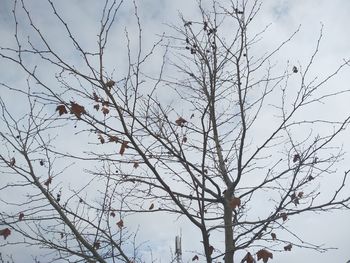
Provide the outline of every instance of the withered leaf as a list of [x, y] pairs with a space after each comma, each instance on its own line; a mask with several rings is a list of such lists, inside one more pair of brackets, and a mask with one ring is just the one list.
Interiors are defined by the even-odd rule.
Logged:
[[229, 204], [232, 209], [236, 209], [237, 206], [238, 208], [241, 204], [241, 202], [240, 198], [236, 197], [234, 197], [230, 200]]
[[19, 217], [19, 221], [22, 221], [24, 217], [24, 213], [22, 212], [20, 212]]
[[292, 244], [290, 244], [284, 247], [285, 252], [286, 251], [291, 251], [292, 247]]
[[286, 213], [281, 213], [280, 215], [284, 222], [285, 221], [286, 221], [288, 217]]
[[261, 258], [262, 259], [264, 263], [268, 262], [269, 257], [270, 258], [273, 259], [273, 254], [270, 252], [264, 249], [262, 249], [258, 251], [257, 254], [258, 262]]
[[295, 205], [296, 207], [299, 203], [299, 198], [295, 198], [293, 201], [293, 202]]
[[10, 234], [11, 236], [11, 230], [9, 228], [5, 228], [5, 229], [0, 230], [0, 236], [3, 236], [5, 240]]
[[124, 153], [126, 148], [128, 148], [128, 141], [123, 141], [119, 152], [122, 156]]
[[182, 140], [183, 143], [186, 143], [187, 141], [187, 137], [185, 135]]
[[302, 191], [298, 193], [298, 198], [302, 198], [304, 193]]
[[192, 259], [192, 261], [199, 260], [199, 259], [198, 255], [195, 255]]
[[124, 227], [124, 223], [122, 219], [121, 219], [116, 223], [119, 228], [122, 229]]
[[14, 157], [13, 156], [10, 160], [10, 166], [13, 167], [15, 165], [16, 161]]
[[249, 263], [254, 263], [255, 261], [253, 257], [249, 251], [243, 259], [242, 259], [241, 263], [246, 263], [244, 262]]
[[135, 169], [139, 167], [139, 163], [138, 162], [134, 162], [134, 165], [133, 166]]
[[50, 186], [48, 185], [52, 183], [52, 178], [50, 175], [49, 177], [44, 183], [45, 186]]
[[39, 164], [41, 165], [39, 166], [43, 166], [44, 164], [44, 160], [40, 160]]
[[116, 215], [114, 211], [113, 210], [110, 214], [110, 216], [115, 217]]
[[117, 136], [110, 135], [108, 139], [109, 142], [118, 142], [119, 140]]
[[60, 116], [64, 114], [67, 114], [68, 113], [66, 108], [65, 105], [59, 105], [56, 107], [56, 111], [58, 111], [59, 115]]
[[61, 232], [60, 235], [61, 239], [64, 238], [64, 233]]
[[106, 115], [110, 112], [108, 108], [106, 107], [102, 107], [101, 111], [102, 111], [104, 115]]
[[298, 68], [295, 66], [294, 65], [292, 69], [293, 73], [298, 73]]
[[100, 139], [101, 144], [104, 144], [105, 142], [105, 140], [101, 134], [99, 134], [98, 137], [99, 141]]
[[99, 104], [96, 104], [92, 107], [97, 111], [98, 111], [100, 106]]
[[271, 233], [271, 236], [273, 240], [276, 240], [277, 237], [275, 233]]
[[102, 106], [104, 106], [109, 107], [109, 103], [110, 104], [108, 100], [103, 100], [102, 102]]
[[98, 103], [99, 99], [98, 95], [94, 92], [93, 93], [93, 98], [96, 103], [97, 101]]
[[81, 118], [82, 113], [83, 114], [86, 114], [85, 108], [82, 106], [76, 103], [71, 101], [71, 114], [75, 114], [77, 118]]
[[106, 86], [109, 88], [111, 88], [115, 85], [115, 81], [111, 80], [110, 80], [106, 82]]
[[293, 158], [293, 163], [298, 162], [296, 161], [300, 160], [300, 155], [299, 154], [295, 154]]
[[175, 122], [177, 126], [179, 126], [183, 127], [186, 122], [188, 122], [184, 119], [185, 118], [179, 117]]
[[152, 203], [149, 208], [149, 210], [152, 210], [154, 208], [154, 204]]

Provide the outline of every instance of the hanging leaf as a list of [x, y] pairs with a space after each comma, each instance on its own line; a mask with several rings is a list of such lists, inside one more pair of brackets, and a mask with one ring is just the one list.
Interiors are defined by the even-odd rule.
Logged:
[[299, 192], [298, 194], [298, 198], [302, 198], [304, 193], [303, 192]]
[[138, 162], [134, 162], [134, 165], [133, 166], [135, 169], [139, 167], [139, 163]]
[[192, 259], [192, 261], [199, 260], [199, 259], [198, 255], [195, 255]]
[[41, 165], [39, 166], [44, 166], [44, 160], [40, 160], [39, 164]]
[[110, 216], [115, 217], [116, 215], [114, 211], [113, 210], [110, 214]]
[[271, 236], [273, 240], [277, 240], [275, 239], [277, 238], [275, 233], [271, 233]]
[[106, 107], [102, 107], [101, 111], [102, 111], [104, 115], [106, 115], [110, 112], [108, 108]]
[[294, 65], [292, 69], [293, 73], [298, 73], [298, 68], [295, 66]]
[[116, 142], [116, 144], [119, 140], [117, 136], [110, 135], [108, 139], [109, 142]]
[[5, 229], [0, 230], [0, 236], [3, 236], [5, 240], [10, 234], [11, 236], [11, 230], [9, 228], [5, 228]]
[[65, 238], [64, 237], [64, 233], [62, 231], [60, 234], [61, 239]]
[[22, 221], [24, 217], [24, 213], [22, 211], [19, 215], [19, 221]]
[[52, 183], [52, 178], [50, 175], [49, 177], [44, 183], [45, 186], [50, 186], [48, 185]]
[[16, 161], [14, 157], [13, 156], [10, 160], [10, 166], [13, 167], [15, 165]]
[[242, 259], [241, 263], [246, 263], [244, 262], [249, 263], [255, 263], [255, 261], [253, 257], [249, 251], [243, 259]]
[[64, 114], [67, 114], [68, 113], [66, 108], [65, 105], [59, 105], [56, 107], [56, 111], [58, 111], [59, 115], [60, 116]]
[[291, 251], [292, 247], [292, 244], [290, 244], [284, 247], [285, 252], [286, 251]]
[[152, 203], [149, 208], [149, 210], [152, 210], [154, 208], [154, 204]]
[[123, 141], [119, 152], [122, 156], [124, 153], [126, 148], [128, 148], [128, 142], [127, 141]]
[[300, 160], [300, 155], [299, 154], [295, 154], [293, 158], [293, 163], [298, 162], [296, 161]]
[[71, 101], [71, 114], [75, 114], [77, 118], [81, 118], [82, 113], [83, 114], [86, 114], [85, 108], [82, 106], [76, 103]]
[[264, 249], [262, 249], [258, 251], [257, 254], [258, 262], [261, 258], [262, 259], [264, 263], [268, 262], [269, 257], [270, 258], [273, 259], [273, 254], [270, 252]]
[[179, 117], [175, 122], [177, 126], [179, 126], [183, 127], [186, 122], [188, 122], [184, 119], [185, 118]]
[[106, 86], [109, 88], [111, 88], [115, 85], [115, 81], [111, 80], [110, 80], [106, 82]]
[[94, 92], [93, 93], [93, 98], [96, 103], [97, 101], [98, 103], [99, 99], [98, 95]]
[[110, 104], [108, 100], [108, 99], [102, 101], [102, 106], [104, 106], [109, 107], [109, 103]]
[[229, 204], [232, 209], [236, 209], [237, 206], [238, 208], [241, 204], [241, 202], [240, 198], [234, 197], [230, 200]]
[[116, 223], [119, 228], [122, 229], [124, 227], [124, 223], [122, 219], [119, 219], [121, 220]]
[[187, 137], [185, 136], [183, 136], [182, 142], [185, 143], [187, 142]]
[[286, 213], [281, 213], [280, 215], [284, 222], [285, 221], [286, 221], [288, 217]]
[[97, 111], [98, 111], [100, 106], [99, 104], [96, 104], [92, 107]]
[[104, 144], [105, 142], [105, 140], [101, 134], [99, 134], [98, 139], [100, 140], [101, 144]]

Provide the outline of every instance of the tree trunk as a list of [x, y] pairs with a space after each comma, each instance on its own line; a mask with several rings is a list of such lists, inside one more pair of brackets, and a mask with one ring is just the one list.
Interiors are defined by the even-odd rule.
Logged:
[[224, 215], [225, 235], [225, 263], [233, 263], [234, 261], [233, 254], [234, 256], [234, 245], [233, 236], [232, 217], [232, 209], [230, 206], [228, 201], [226, 200], [225, 204], [224, 205]]
[[208, 234], [206, 230], [204, 229], [202, 229], [202, 235], [205, 252], [206, 260], [207, 263], [212, 263], [211, 255], [212, 251], [211, 252], [210, 246]]

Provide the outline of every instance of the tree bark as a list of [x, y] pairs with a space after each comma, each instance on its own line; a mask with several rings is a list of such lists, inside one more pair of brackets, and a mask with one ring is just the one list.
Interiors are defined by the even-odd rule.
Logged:
[[232, 213], [233, 211], [229, 204], [229, 202], [228, 198], [224, 198], [226, 199], [226, 201], [224, 205], [224, 214], [225, 244], [225, 263], [233, 263], [234, 261], [233, 254], [234, 256], [234, 247], [233, 234], [232, 217]]

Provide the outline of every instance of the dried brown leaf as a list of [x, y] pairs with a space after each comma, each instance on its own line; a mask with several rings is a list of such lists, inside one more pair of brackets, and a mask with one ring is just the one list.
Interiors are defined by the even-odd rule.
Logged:
[[19, 215], [19, 221], [22, 221], [24, 217], [24, 213], [22, 211]]
[[124, 153], [126, 148], [128, 148], [128, 141], [123, 141], [119, 152], [122, 156]]
[[5, 238], [3, 239], [7, 239], [8, 236], [11, 235], [11, 230], [9, 228], [5, 228], [5, 229], [0, 230], [0, 236], [2, 236]]
[[283, 248], [285, 249], [283, 250], [287, 251], [291, 251], [292, 247], [292, 244], [289, 244]]
[[271, 236], [273, 240], [276, 240], [277, 237], [275, 233], [271, 233]]
[[68, 113], [66, 108], [65, 105], [59, 105], [56, 107], [56, 111], [58, 111], [59, 115], [60, 116], [64, 114], [67, 114]]
[[122, 219], [121, 219], [116, 223], [119, 228], [122, 229], [124, 227], [124, 223]]
[[82, 106], [76, 103], [71, 101], [71, 114], [77, 115], [75, 116], [80, 119], [82, 114], [86, 114], [85, 108]]
[[106, 115], [110, 112], [108, 108], [106, 107], [102, 107], [101, 111], [102, 111], [104, 115]]
[[198, 255], [195, 255], [192, 259], [192, 261], [199, 260], [199, 259]]
[[183, 127], [186, 122], [188, 122], [184, 119], [185, 118], [179, 117], [175, 122], [177, 126], [179, 126]]
[[100, 139], [101, 144], [104, 144], [105, 142], [105, 140], [101, 134], [99, 134], [98, 137], [99, 141]]
[[257, 254], [258, 262], [261, 258], [262, 259], [264, 263], [268, 262], [269, 258], [273, 259], [273, 254], [270, 252], [264, 249], [262, 249], [258, 251]]
[[44, 183], [45, 186], [50, 186], [48, 185], [52, 183], [52, 178], [50, 175], [49, 177]]
[[243, 259], [242, 259], [241, 263], [246, 263], [244, 262], [249, 263], [254, 263], [255, 261], [253, 257], [249, 251]]
[[94, 92], [93, 93], [93, 98], [96, 103], [97, 101], [98, 103], [99, 99], [98, 95]]
[[110, 80], [105, 83], [108, 88], [112, 88], [115, 84], [115, 81], [111, 80]]
[[16, 161], [14, 157], [13, 156], [10, 160], [10, 166], [13, 167], [15, 165]]

